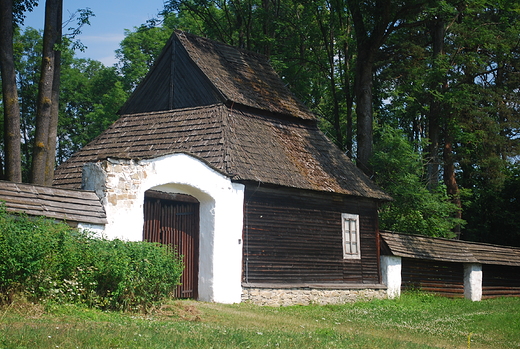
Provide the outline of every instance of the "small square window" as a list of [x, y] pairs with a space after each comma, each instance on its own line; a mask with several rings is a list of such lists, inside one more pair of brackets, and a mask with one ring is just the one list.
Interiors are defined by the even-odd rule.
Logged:
[[342, 224], [343, 246], [343, 259], [361, 259], [360, 246], [359, 221], [359, 215], [357, 215], [342, 213]]

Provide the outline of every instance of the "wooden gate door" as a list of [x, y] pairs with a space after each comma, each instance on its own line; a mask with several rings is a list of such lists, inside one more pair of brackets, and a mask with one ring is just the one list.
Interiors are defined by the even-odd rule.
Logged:
[[188, 298], [197, 299], [198, 295], [199, 225], [199, 202], [194, 198], [190, 196], [178, 194], [171, 194], [153, 191], [147, 191], [145, 194], [144, 207], [144, 217], [143, 240], [153, 242], [176, 246], [178, 253], [183, 256], [184, 270], [180, 280], [181, 284], [176, 288], [175, 297], [180, 298]]

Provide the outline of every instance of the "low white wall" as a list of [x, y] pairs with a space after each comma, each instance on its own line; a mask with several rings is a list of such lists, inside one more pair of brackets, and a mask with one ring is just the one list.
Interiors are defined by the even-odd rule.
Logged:
[[464, 263], [464, 297], [473, 301], [480, 301], [482, 298], [482, 264], [474, 263]]
[[391, 299], [395, 298], [400, 297], [401, 291], [401, 283], [402, 281], [401, 276], [402, 264], [401, 257], [393, 256], [382, 255], [380, 259], [381, 263], [381, 267], [382, 281], [387, 287], [387, 296]]
[[[388, 287], [387, 292], [388, 298], [395, 298], [400, 296], [401, 290], [401, 284], [402, 280], [401, 275], [402, 264], [401, 257], [383, 255], [385, 256], [381, 256], [381, 266], [382, 282]], [[482, 265], [477, 263], [464, 263], [464, 297], [473, 301], [480, 301], [482, 298]]]
[[172, 154], [150, 160], [138, 161], [111, 159], [96, 163], [87, 164], [83, 171], [83, 188], [96, 191], [104, 204], [108, 222], [103, 233], [109, 238], [118, 238], [135, 241], [141, 241], [144, 221], [143, 205], [145, 192], [150, 189], [192, 195], [200, 201], [199, 300], [223, 303], [236, 303], [241, 301], [242, 235], [243, 217], [244, 185], [231, 182], [229, 178], [211, 168], [205, 162], [185, 154]]
[[83, 231], [88, 231], [92, 233], [96, 236], [98, 237], [102, 237], [104, 233], [105, 227], [104, 225], [97, 224], [81, 223], [82, 222], [78, 223], [77, 228]]

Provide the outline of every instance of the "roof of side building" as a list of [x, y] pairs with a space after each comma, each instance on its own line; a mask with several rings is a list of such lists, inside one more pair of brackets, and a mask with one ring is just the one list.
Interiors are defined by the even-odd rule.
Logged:
[[379, 232], [384, 243], [382, 247], [383, 253], [401, 257], [450, 262], [476, 263], [485, 264], [516, 266], [520, 266], [520, 248], [464, 241], [430, 237], [418, 235], [414, 235], [391, 232]]
[[79, 190], [72, 190], [21, 183], [16, 183], [5, 181], [0, 181], [0, 201], [4, 201], [7, 212], [22, 212], [32, 216], [44, 216], [49, 218], [71, 222], [94, 224], [98, 224], [102, 225], [107, 223], [105, 212], [98, 197], [94, 192]]

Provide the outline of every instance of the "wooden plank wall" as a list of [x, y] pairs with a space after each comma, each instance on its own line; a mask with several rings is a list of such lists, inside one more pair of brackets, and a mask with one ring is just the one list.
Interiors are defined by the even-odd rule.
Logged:
[[[379, 283], [379, 251], [377, 235], [377, 219], [376, 204], [372, 201], [368, 200], [288, 190], [284, 191], [246, 187], [246, 200], [244, 230], [244, 252], [243, 281], [247, 283], [373, 283]], [[343, 260], [342, 245], [341, 213], [360, 214], [361, 248], [362, 260]]]
[[463, 263], [445, 262], [430, 260], [426, 260], [407, 258], [402, 258], [402, 290], [419, 290], [451, 297], [464, 297], [464, 271]]
[[493, 298], [505, 296], [513, 296], [520, 297], [520, 267], [513, 266], [493, 265], [483, 265], [483, 278], [482, 282], [483, 292], [483, 299]]

